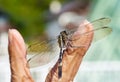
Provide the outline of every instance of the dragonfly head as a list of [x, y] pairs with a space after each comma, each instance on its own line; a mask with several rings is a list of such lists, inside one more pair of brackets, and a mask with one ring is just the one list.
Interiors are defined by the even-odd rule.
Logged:
[[60, 35], [65, 36], [67, 36], [68, 35], [66, 31], [62, 31], [61, 33], [60, 31]]

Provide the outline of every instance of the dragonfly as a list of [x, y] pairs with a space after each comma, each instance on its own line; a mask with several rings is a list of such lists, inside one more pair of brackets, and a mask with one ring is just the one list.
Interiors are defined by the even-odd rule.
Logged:
[[[49, 51], [50, 49], [47, 45], [43, 46], [44, 43], [48, 43], [46, 42], [40, 43], [38, 42], [34, 44], [32, 44], [27, 48], [32, 51], [37, 51], [37, 55], [35, 55], [28, 60], [28, 62], [31, 68], [32, 67], [36, 67], [47, 64], [48, 63], [51, 61], [53, 61], [51, 60], [57, 56], [55, 55], [59, 55], [58, 58], [58, 78], [60, 79], [62, 76], [62, 59], [64, 50], [68, 48], [69, 47], [78, 48], [83, 47], [85, 46], [81, 45], [75, 46], [70, 44], [70, 42], [72, 39], [72, 35], [77, 31], [78, 25], [77, 25], [73, 23], [69, 23], [69, 24], [65, 26], [73, 29], [67, 29], [63, 31], [61, 31], [59, 35], [57, 37], [57, 42], [59, 46], [60, 52], [56, 54], [52, 55], [51, 53], [47, 54], [46, 53], [45, 51]], [[111, 28], [107, 26], [110, 23], [111, 19], [109, 18], [104, 18], [106, 17], [102, 18], [101, 18], [86, 24], [84, 25], [92, 24], [92, 25], [94, 29], [88, 32], [82, 33], [80, 34], [83, 36], [92, 32], [94, 32], [93, 42], [94, 41], [96, 41], [103, 38], [104, 37], [108, 35], [112, 32], [112, 29]], [[41, 54], [41, 49], [44, 49], [42, 53]], [[80, 38], [79, 36], [77, 39], [74, 40], [76, 40]], [[85, 28], [81, 29], [83, 28], [80, 29], [82, 30]]]

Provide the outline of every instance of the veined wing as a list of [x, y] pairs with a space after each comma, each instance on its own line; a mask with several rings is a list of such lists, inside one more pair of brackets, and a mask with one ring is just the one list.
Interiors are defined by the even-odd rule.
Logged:
[[53, 49], [51, 44], [53, 44], [49, 42], [49, 45], [48, 42], [44, 41], [42, 43], [38, 42], [36, 42], [28, 46], [28, 50], [29, 54], [33, 54], [33, 56], [32, 57], [28, 59], [28, 61], [30, 68], [41, 66], [47, 64], [55, 58], [58, 54], [57, 50]]
[[[90, 31], [86, 33], [81, 33], [81, 35], [89, 34], [90, 33], [94, 31], [94, 35], [93, 40], [94, 42], [103, 38], [108, 35], [112, 32], [112, 29], [107, 26], [110, 22], [111, 20], [108, 18], [102, 18], [98, 19], [90, 23], [88, 23], [82, 26], [81, 24], [81, 27], [85, 27], [83, 26], [90, 24], [93, 26], [93, 30]], [[67, 29], [67, 34], [68, 32], [69, 37], [73, 37], [72, 36], [74, 33], [75, 32], [77, 31], [78, 25], [76, 25], [72, 23], [71, 23], [67, 26], [72, 26], [68, 28], [74, 28], [72, 29]], [[80, 29], [81, 31], [85, 29], [83, 28]], [[79, 39], [79, 38], [78, 37], [78, 39]]]
[[100, 28], [91, 30], [91, 31], [84, 33], [80, 34], [83, 35], [87, 35], [92, 32], [94, 32], [93, 42], [95, 42], [105, 37], [111, 33], [112, 32], [112, 28], [108, 27], [102, 27]]
[[107, 36], [112, 32], [112, 28], [108, 27], [103, 27], [99, 30], [94, 31], [93, 43], [94, 42], [95, 42]]
[[[49, 45], [52, 45], [52, 41], [55, 41], [53, 40], [49, 41], [44, 41], [40, 42], [38, 41], [34, 41], [30, 42], [30, 43], [27, 50], [29, 51], [27, 52], [43, 52], [48, 51], [52, 48], [50, 48], [51, 46]], [[48, 45], [48, 43], [49, 43], [49, 44]]]
[[107, 26], [111, 21], [111, 19], [109, 18], [101, 18], [99, 19], [98, 19], [92, 22], [91, 23], [94, 28], [95, 29], [96, 29]]
[[[36, 55], [29, 59], [28, 62], [30, 66], [31, 67], [35, 67], [47, 64], [48, 63], [53, 59], [57, 56], [55, 55], [59, 55], [59, 53], [56, 53], [54, 52], [58, 50], [56, 50], [52, 52], [47, 53], [46, 51], [50, 51], [51, 48], [52, 50], [50, 43], [48, 46], [48, 42], [43, 42], [41, 43], [37, 42], [33, 44], [28, 47], [28, 50], [32, 52], [35, 52]], [[90, 23], [93, 25], [94, 29], [88, 32], [80, 34], [83, 35], [85, 35], [90, 33], [94, 31], [94, 38], [93, 40], [95, 41], [100, 39], [110, 34], [112, 30], [111, 28], [107, 27], [107, 25], [110, 21], [110, 19], [108, 18], [101, 18], [97, 20], [96, 20]], [[75, 29], [68, 29], [67, 31], [69, 35], [69, 36], [73, 36], [72, 35], [77, 29], [77, 25], [75, 25], [71, 23], [73, 28], [75, 27]]]

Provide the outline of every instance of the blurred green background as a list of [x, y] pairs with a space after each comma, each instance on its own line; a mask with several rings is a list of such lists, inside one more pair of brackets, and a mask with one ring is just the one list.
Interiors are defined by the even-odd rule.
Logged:
[[[104, 17], [108, 17], [112, 20], [110, 24], [108, 25], [113, 29], [112, 33], [105, 38], [92, 44], [90, 48], [85, 56], [83, 61], [88, 62], [95, 62], [99, 61], [103, 62], [105, 61], [110, 62], [115, 61], [119, 62], [120, 60], [120, 45], [119, 47], [120, 41], [120, 0], [0, 0], [0, 14], [3, 14], [7, 15], [8, 19], [11, 24], [15, 28], [19, 30], [27, 42], [28, 41], [37, 38], [42, 39], [47, 39], [51, 37], [50, 34], [53, 35], [57, 35], [62, 28], [59, 27], [58, 20], [64, 12], [73, 12], [77, 14], [77, 15], [84, 16], [90, 21], [100, 18]], [[100, 74], [96, 72], [93, 73], [93, 77], [92, 78], [91, 74], [92, 72], [85, 73], [87, 74], [86, 76], [83, 71], [80, 75], [78, 73], [77, 76], [78, 77], [76, 81], [77, 82], [119, 82], [120, 78], [120, 70], [116, 71], [113, 75], [114, 68], [113, 71], [108, 73], [108, 75], [103, 75], [107, 73], [105, 72], [99, 76], [97, 77], [98, 76], [94, 73]], [[52, 31], [49, 29], [53, 27], [56, 27], [52, 29]], [[97, 79], [96, 80], [94, 79], [95, 75]], [[78, 79], [80, 78], [83, 78], [83, 80]], [[110, 80], [112, 79], [116, 78], [115, 79], [117, 80]], [[117, 64], [118, 68], [120, 65], [119, 63], [119, 65]], [[83, 75], [82, 77], [81, 75], [83, 72]], [[109, 64], [105, 64], [108, 65], [109, 68]], [[114, 67], [114, 65], [110, 67]], [[91, 76], [91, 79], [89, 77]], [[102, 79], [99, 78], [102, 77]], [[101, 67], [102, 69], [102, 64]], [[87, 77], [87, 81], [86, 79]]]
[[23, 37], [24, 36], [30, 36], [34, 34], [41, 34], [43, 33], [44, 25], [45, 25], [44, 18], [43, 16], [45, 12], [49, 9], [49, 5], [51, 1], [49, 0], [0, 0], [0, 7], [1, 11], [7, 13], [9, 15], [11, 22], [15, 25], [18, 30], [19, 28], [19, 31], [22, 32]]

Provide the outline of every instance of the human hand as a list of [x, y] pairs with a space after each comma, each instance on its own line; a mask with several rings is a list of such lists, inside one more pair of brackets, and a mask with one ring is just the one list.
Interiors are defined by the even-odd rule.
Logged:
[[[71, 42], [72, 44], [77, 45], [85, 45], [85, 47], [77, 48], [69, 48], [64, 51], [62, 63], [63, 63], [62, 68], [63, 69], [62, 72], [62, 78], [60, 79], [58, 79], [58, 61], [55, 65], [51, 70], [48, 75], [47, 74], [46, 81], [44, 82], [71, 82], [73, 81], [76, 74], [83, 58], [89, 47], [91, 43], [93, 35], [93, 32], [90, 33], [84, 36], [80, 36], [80, 38], [78, 40]], [[29, 68], [26, 57], [27, 53], [27, 52], [24, 41], [22, 37], [18, 31], [14, 29], [10, 29], [8, 33], [9, 39], [8, 37], [9, 43], [9, 48], [8, 46], [9, 54], [10, 61], [11, 75], [11, 82], [34, 82], [30, 74]], [[90, 24], [86, 25], [85, 24], [89, 22], [85, 21], [79, 26], [78, 31], [74, 34], [73, 38], [77, 37], [78, 35], [79, 37], [79, 32], [81, 32], [81, 30], [79, 28], [85, 28], [82, 31], [83, 32], [88, 32], [92, 30], [93, 29], [91, 25]], [[82, 26], [84, 27], [81, 27]]]

